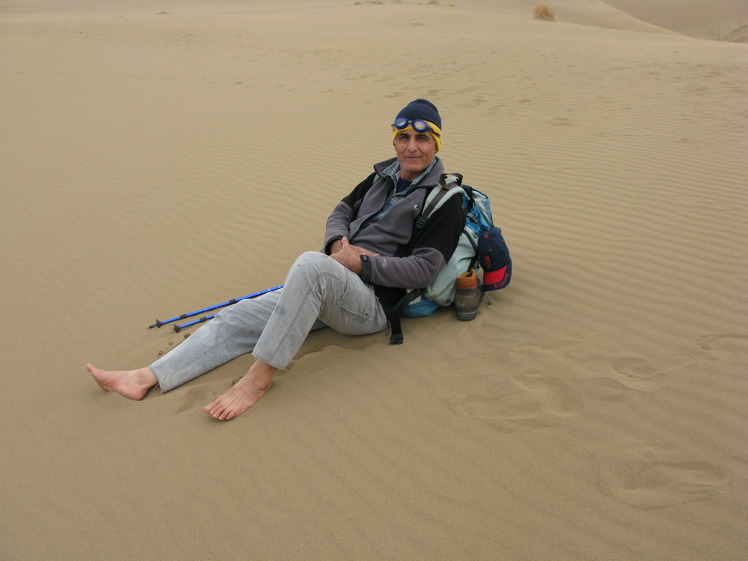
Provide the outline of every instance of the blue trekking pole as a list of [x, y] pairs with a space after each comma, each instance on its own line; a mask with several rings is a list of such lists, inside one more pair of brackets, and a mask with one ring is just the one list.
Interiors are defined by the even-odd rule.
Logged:
[[[148, 328], [159, 327], [166, 324], [196, 316], [197, 315], [224, 307], [234, 304], [242, 300], [254, 298], [262, 295], [282, 288], [283, 284], [275, 287], [267, 289], [239, 298], [232, 299], [225, 302], [189, 313], [180, 315], [163, 321], [156, 319], [155, 323], [148, 326]], [[215, 314], [208, 317], [204, 317], [187, 324], [179, 325], [174, 325], [174, 330], [178, 332], [183, 328], [211, 319], [215, 316]]]

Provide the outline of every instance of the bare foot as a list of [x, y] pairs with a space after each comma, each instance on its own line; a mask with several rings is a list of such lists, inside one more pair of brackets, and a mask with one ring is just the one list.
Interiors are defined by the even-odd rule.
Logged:
[[218, 397], [215, 401], [204, 407], [204, 411], [217, 420], [230, 420], [247, 410], [267, 392], [272, 385], [272, 379], [276, 369], [268, 364], [258, 360], [252, 366], [245, 376], [241, 379], [225, 393]]
[[150, 389], [158, 383], [156, 378], [148, 367], [130, 371], [106, 371], [98, 369], [89, 363], [86, 368], [92, 375], [101, 388], [107, 391], [114, 391], [128, 398], [135, 400], [142, 400]]

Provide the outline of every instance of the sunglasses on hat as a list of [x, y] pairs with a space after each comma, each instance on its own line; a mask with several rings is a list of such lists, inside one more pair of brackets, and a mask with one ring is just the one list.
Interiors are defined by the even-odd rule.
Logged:
[[402, 117], [395, 120], [395, 121], [391, 126], [397, 130], [404, 130], [411, 126], [416, 132], [424, 132], [428, 131], [440, 137], [440, 133], [435, 130], [429, 123], [420, 119], [412, 120]]

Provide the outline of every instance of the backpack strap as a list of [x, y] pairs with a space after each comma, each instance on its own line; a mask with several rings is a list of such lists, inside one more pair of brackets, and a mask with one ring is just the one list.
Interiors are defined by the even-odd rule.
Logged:
[[377, 292], [377, 296], [382, 300], [394, 302], [389, 308], [384, 308], [385, 315], [388, 321], [390, 328], [390, 344], [402, 344], [404, 340], [401, 324], [401, 320], [399, 310], [403, 301], [408, 298], [409, 294], [402, 296], [401, 290], [391, 287], [378, 287]]
[[385, 312], [385, 314], [390, 324], [391, 333], [390, 336], [390, 345], [398, 345], [404, 343], [404, 337], [402, 332], [401, 321], [399, 310], [400, 306], [404, 300], [404, 298], [389, 310]]
[[442, 174], [440, 179], [439, 186], [433, 188], [424, 202], [423, 209], [415, 224], [415, 229], [419, 230], [423, 228], [430, 216], [444, 204], [445, 204], [450, 197], [457, 194], [464, 194], [466, 190], [462, 183], [462, 174]]

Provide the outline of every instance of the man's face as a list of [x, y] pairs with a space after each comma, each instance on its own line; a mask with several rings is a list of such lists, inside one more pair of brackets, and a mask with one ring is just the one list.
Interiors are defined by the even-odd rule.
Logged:
[[398, 160], [400, 164], [401, 178], [411, 181], [417, 178], [423, 170], [431, 164], [434, 158], [436, 151], [436, 144], [433, 138], [429, 132], [419, 132], [412, 130], [403, 130], [398, 133], [395, 142], [395, 147]]

